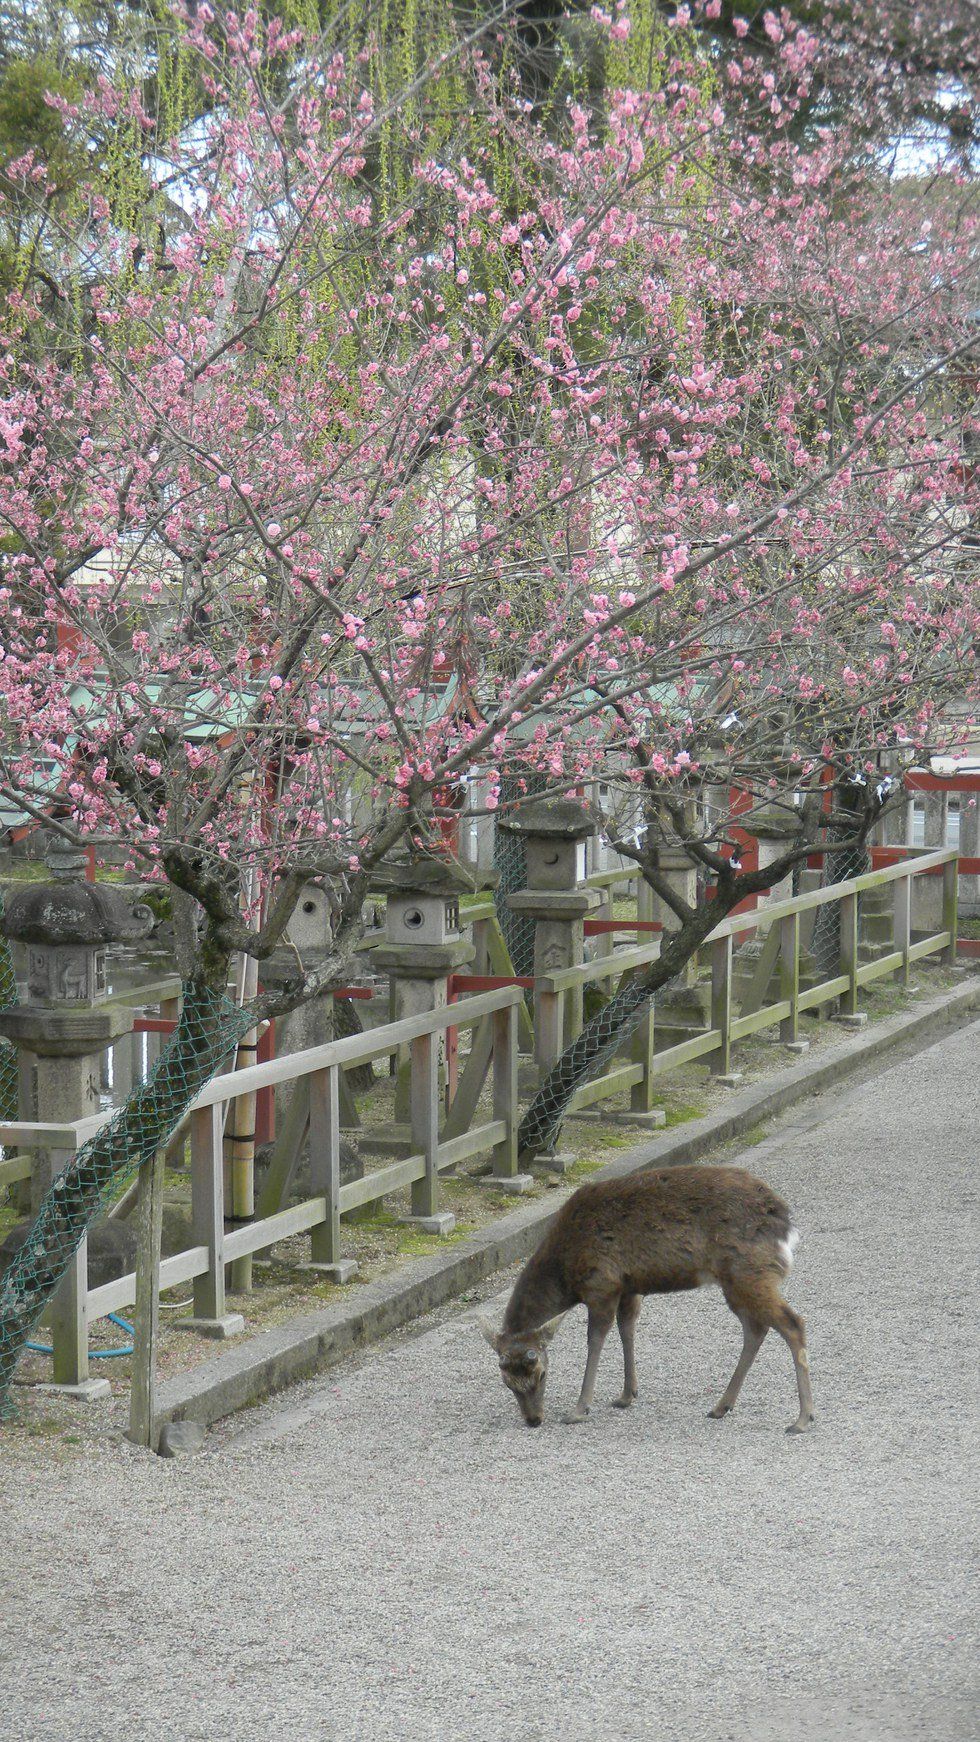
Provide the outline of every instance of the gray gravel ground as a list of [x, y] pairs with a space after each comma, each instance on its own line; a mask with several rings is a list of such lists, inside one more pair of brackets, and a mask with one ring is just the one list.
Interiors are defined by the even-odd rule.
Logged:
[[604, 1407], [620, 1386], [618, 1350], [609, 1345], [600, 1375], [601, 1404], [585, 1427], [561, 1427], [556, 1415], [576, 1395], [585, 1349], [580, 1314], [554, 1344], [550, 1421], [536, 1433], [525, 1430], [465, 1307], [222, 1429], [197, 1460], [165, 1464], [126, 1445], [1, 1473], [0, 1733], [6, 1742], [141, 1742], [141, 1738], [449, 1742], [859, 1742], [961, 1742], [978, 1735], [969, 1579], [971, 1438], [975, 1423], [975, 1202], [980, 1098], [978, 1026], [852, 1090], [809, 1106], [742, 1158], [790, 1200], [803, 1233], [790, 1295], [808, 1319], [818, 1423], [809, 1437], [784, 1437], [796, 1403], [788, 1351], [770, 1337], [733, 1418], [716, 1424], [705, 1417], [736, 1359], [739, 1331], [716, 1291], [646, 1303], [638, 1334], [641, 1400], [629, 1415]]

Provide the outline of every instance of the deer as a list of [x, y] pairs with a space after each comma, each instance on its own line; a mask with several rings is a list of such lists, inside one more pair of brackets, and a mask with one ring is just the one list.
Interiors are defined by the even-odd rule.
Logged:
[[785, 1431], [799, 1435], [814, 1421], [804, 1320], [782, 1297], [781, 1286], [791, 1269], [798, 1237], [787, 1205], [763, 1182], [738, 1167], [685, 1165], [584, 1184], [570, 1197], [515, 1283], [499, 1333], [484, 1320], [481, 1331], [498, 1356], [501, 1375], [529, 1427], [541, 1426], [548, 1369], [548, 1347], [567, 1311], [581, 1302], [588, 1310], [586, 1367], [578, 1403], [562, 1420], [569, 1425], [584, 1422], [591, 1411], [601, 1351], [615, 1319], [624, 1355], [624, 1388], [613, 1406], [627, 1410], [639, 1394], [633, 1341], [642, 1296], [690, 1290], [715, 1282], [743, 1328], [743, 1347], [729, 1384], [708, 1416], [717, 1420], [730, 1414], [769, 1329], [775, 1330], [789, 1346], [795, 1369], [800, 1413]]

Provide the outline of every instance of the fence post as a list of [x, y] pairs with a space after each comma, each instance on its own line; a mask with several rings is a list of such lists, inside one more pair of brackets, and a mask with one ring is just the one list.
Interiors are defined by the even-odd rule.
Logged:
[[957, 856], [943, 866], [942, 929], [949, 932], [949, 941], [942, 954], [941, 960], [946, 967], [956, 965], [958, 918], [958, 878], [959, 860]]
[[641, 1066], [644, 1075], [630, 1089], [630, 1111], [646, 1113], [653, 1111], [654, 1097], [654, 1064], [655, 1042], [654, 1027], [655, 1019], [652, 998], [648, 1003], [646, 1012], [635, 1029], [630, 1044], [630, 1061]]
[[730, 933], [713, 941], [711, 948], [711, 1027], [720, 1031], [719, 1049], [709, 1055], [710, 1067], [714, 1075], [729, 1075], [731, 1068], [732, 965], [732, 938]]
[[[596, 918], [606, 922], [611, 922], [614, 916], [613, 912], [614, 904], [612, 886], [606, 886], [601, 893], [601, 902]], [[605, 958], [612, 954], [615, 948], [615, 938], [613, 932], [603, 932], [595, 941], [595, 953], [599, 956]]]
[[342, 1259], [340, 1255], [340, 1125], [341, 1067], [333, 1065], [308, 1074], [310, 1183], [312, 1196], [323, 1196], [325, 1203], [325, 1219], [311, 1230], [311, 1263], [303, 1267], [343, 1284], [357, 1275], [359, 1267], [356, 1261]]
[[134, 1069], [135, 1060], [134, 1056], [138, 1038], [134, 1033], [125, 1033], [117, 1038], [111, 1048], [112, 1088], [112, 1100], [115, 1107], [123, 1106], [130, 1095], [137, 1073]]
[[[183, 1169], [186, 1164], [187, 1132], [186, 1124], [183, 1120], [168, 1144], [166, 1152], [167, 1165], [172, 1168]], [[176, 1024], [180, 1018], [181, 1001], [180, 996], [161, 1000], [159, 1004], [159, 1017], [163, 1020], [171, 1020]], [[171, 1037], [164, 1037], [164, 1051]]]
[[855, 892], [840, 896], [840, 974], [848, 976], [849, 984], [841, 998], [840, 1015], [851, 1017], [858, 1015], [858, 896]]
[[554, 992], [546, 988], [540, 981], [536, 981], [534, 992], [534, 1023], [536, 1060], [538, 1067], [539, 1080], [543, 1081], [562, 1053], [562, 1020], [563, 994]]
[[901, 951], [902, 961], [900, 972], [903, 986], [908, 987], [910, 972], [911, 909], [912, 901], [912, 874], [910, 869], [895, 882], [894, 906], [894, 932], [893, 941], [895, 949]]
[[[102, 1396], [108, 1393], [108, 1382], [89, 1378], [89, 1338], [87, 1300], [87, 1236], [80, 1242], [53, 1297], [46, 1319], [51, 1335], [52, 1357], [52, 1380], [54, 1384], [83, 1390], [87, 1396]], [[72, 1151], [49, 1151], [45, 1159], [47, 1184], [59, 1176], [71, 1157]]]
[[309, 1146], [311, 1195], [325, 1197], [325, 1220], [311, 1230], [311, 1260], [318, 1265], [334, 1266], [340, 1258], [340, 1143], [339, 1066], [331, 1066], [309, 1074]]
[[455, 1226], [455, 1216], [450, 1212], [439, 1212], [438, 1144], [440, 1111], [438, 1076], [439, 1048], [437, 1035], [423, 1034], [410, 1043], [411, 1130], [413, 1151], [422, 1154], [425, 1172], [411, 1186], [411, 1215], [403, 1219], [424, 1232], [441, 1235], [449, 1232]]
[[476, 975], [485, 975], [489, 974], [488, 937], [488, 922], [485, 918], [474, 922], [471, 928], [472, 938], [475, 954], [472, 971]]
[[245, 1330], [242, 1315], [226, 1313], [223, 1202], [223, 1121], [221, 1103], [196, 1110], [191, 1117], [192, 1218], [194, 1243], [208, 1248], [208, 1271], [194, 1279], [194, 1312], [192, 1317], [176, 1321], [180, 1328], [192, 1330], [213, 1338], [224, 1339]]
[[499, 1179], [513, 1179], [517, 1177], [518, 1090], [517, 1006], [511, 1005], [493, 1013], [492, 1090], [493, 1120], [504, 1120], [508, 1134], [493, 1148], [493, 1176]]
[[791, 1008], [789, 1015], [780, 1022], [780, 1040], [787, 1044], [797, 1043], [799, 1036], [799, 966], [800, 914], [796, 911], [779, 921], [780, 934], [779, 955], [780, 1001], [789, 1000]]
[[947, 842], [948, 816], [948, 791], [931, 791], [923, 794], [923, 843], [926, 848], [944, 847]]
[[128, 1438], [135, 1443], [156, 1450], [156, 1434], [154, 1428], [159, 1307], [159, 1283], [165, 1164], [165, 1151], [159, 1148], [139, 1173], [136, 1215], [137, 1238], [133, 1349]]

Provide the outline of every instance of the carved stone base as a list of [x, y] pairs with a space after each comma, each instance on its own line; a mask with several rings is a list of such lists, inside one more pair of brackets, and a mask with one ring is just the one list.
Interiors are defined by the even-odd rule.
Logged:
[[414, 1228], [419, 1232], [438, 1237], [444, 1236], [452, 1232], [456, 1223], [456, 1216], [451, 1212], [443, 1212], [430, 1216], [404, 1216], [399, 1218], [399, 1224]]
[[192, 1317], [176, 1320], [173, 1325], [176, 1329], [194, 1332], [206, 1338], [217, 1340], [225, 1340], [243, 1333], [245, 1329], [245, 1322], [242, 1314], [227, 1314], [215, 1319]]
[[349, 1283], [359, 1274], [360, 1267], [358, 1261], [341, 1259], [334, 1263], [305, 1263], [297, 1267], [300, 1274], [311, 1274], [316, 1278], [342, 1285]]
[[75, 1384], [48, 1382], [42, 1382], [31, 1388], [39, 1392], [72, 1399], [83, 1402], [93, 1402], [102, 1400], [111, 1396], [111, 1386], [106, 1378], [90, 1378]]
[[533, 1172], [554, 1173], [562, 1175], [567, 1174], [579, 1158], [571, 1152], [543, 1151], [533, 1158], [531, 1165]]

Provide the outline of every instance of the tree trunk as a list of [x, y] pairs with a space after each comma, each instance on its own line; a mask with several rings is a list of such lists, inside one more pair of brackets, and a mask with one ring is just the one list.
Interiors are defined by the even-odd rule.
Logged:
[[618, 1052], [645, 1014], [653, 994], [677, 976], [714, 926], [720, 922], [737, 897], [728, 902], [712, 901], [665, 938], [660, 957], [644, 971], [635, 974], [591, 1019], [574, 1042], [563, 1053], [536, 1094], [520, 1124], [518, 1135], [519, 1154], [523, 1162], [554, 1145], [561, 1128], [570, 1100], [578, 1088], [593, 1079]]
[[185, 989], [184, 1008], [170, 1042], [151, 1075], [97, 1135], [79, 1149], [47, 1193], [27, 1240], [0, 1282], [0, 1416], [9, 1412], [8, 1393], [17, 1360], [90, 1224], [104, 1211], [107, 1198], [117, 1192], [128, 1174], [148, 1163], [157, 1149], [167, 1141], [196, 1096], [256, 1018], [253, 1010], [242, 1010], [218, 990], [194, 982]]

